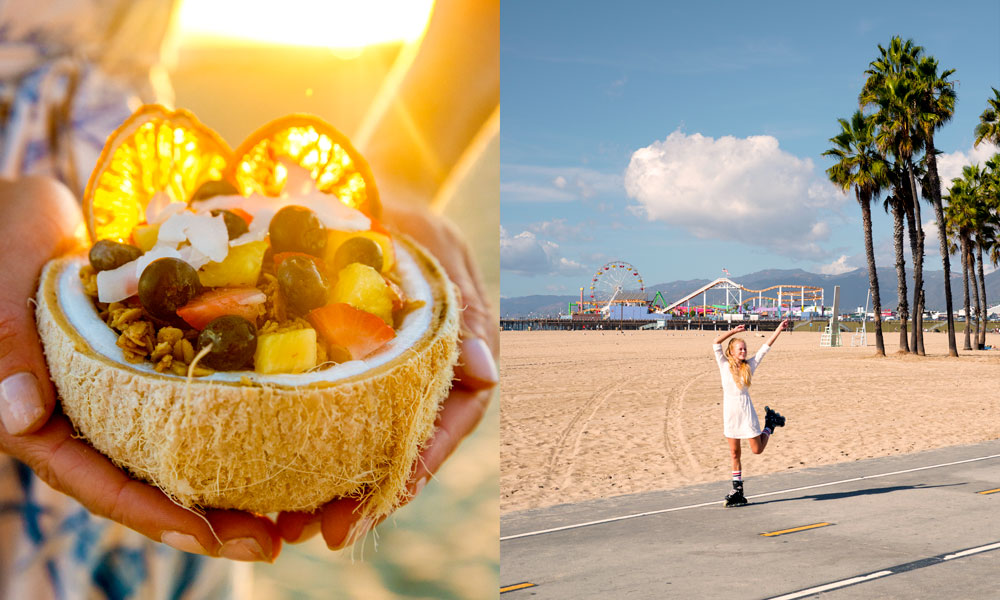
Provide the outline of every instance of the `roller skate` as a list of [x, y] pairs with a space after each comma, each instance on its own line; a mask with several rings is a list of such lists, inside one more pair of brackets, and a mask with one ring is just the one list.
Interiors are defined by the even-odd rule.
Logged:
[[741, 483], [740, 485], [734, 485], [733, 491], [725, 497], [724, 508], [734, 507], [745, 506], [748, 502], [743, 493], [743, 487]]
[[765, 406], [765, 428], [769, 429], [773, 432], [776, 427], [782, 427], [785, 425], [786, 419], [778, 413], [767, 406]]

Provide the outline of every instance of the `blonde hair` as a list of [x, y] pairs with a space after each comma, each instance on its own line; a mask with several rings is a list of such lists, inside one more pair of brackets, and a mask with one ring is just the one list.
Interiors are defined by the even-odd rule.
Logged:
[[735, 357], [733, 353], [733, 347], [737, 342], [742, 343], [746, 349], [746, 342], [741, 338], [732, 338], [729, 343], [724, 353], [729, 363], [730, 370], [734, 380], [742, 388], [748, 388], [751, 384], [751, 377], [752, 375], [749, 363], [745, 360], [740, 360]]

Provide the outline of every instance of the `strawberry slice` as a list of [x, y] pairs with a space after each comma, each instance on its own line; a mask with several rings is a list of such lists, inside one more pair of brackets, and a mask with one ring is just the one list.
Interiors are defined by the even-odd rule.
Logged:
[[314, 309], [306, 317], [324, 340], [330, 344], [342, 346], [349, 351], [353, 359], [362, 359], [396, 336], [395, 331], [377, 316], [344, 303], [333, 303]]
[[235, 315], [243, 317], [254, 324], [259, 313], [258, 307], [266, 301], [266, 295], [256, 288], [246, 288], [216, 288], [199, 295], [177, 310], [177, 314], [187, 323], [194, 328], [200, 331], [210, 322], [216, 318], [225, 315]]

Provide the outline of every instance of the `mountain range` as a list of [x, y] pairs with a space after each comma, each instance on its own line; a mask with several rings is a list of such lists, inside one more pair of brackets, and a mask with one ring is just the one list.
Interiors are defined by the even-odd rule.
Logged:
[[[776, 285], [804, 285], [824, 288], [825, 305], [832, 306], [835, 286], [840, 286], [840, 313], [853, 312], [856, 308], [865, 306], [869, 285], [867, 269], [857, 269], [836, 275], [815, 274], [799, 269], [768, 269], [740, 276], [732, 276], [728, 278], [748, 289], [761, 289]], [[503, 318], [513, 318], [535, 316], [556, 316], [567, 311], [568, 303], [578, 301], [580, 295], [531, 295], [518, 297], [500, 298], [500, 313]], [[653, 299], [657, 291], [669, 304], [713, 281], [708, 278], [661, 283], [645, 289], [649, 299]], [[943, 285], [943, 271], [924, 270], [925, 307], [932, 311], [945, 311], [945, 297]], [[883, 310], [896, 309], [898, 293], [895, 267], [878, 268], [879, 291]], [[961, 270], [953, 268], [951, 285], [954, 311], [961, 311], [964, 305]], [[987, 300], [990, 306], [1000, 303], [1000, 270], [986, 275]], [[907, 294], [912, 307], [912, 272], [907, 270]], [[973, 301], [970, 281], [970, 303]]]

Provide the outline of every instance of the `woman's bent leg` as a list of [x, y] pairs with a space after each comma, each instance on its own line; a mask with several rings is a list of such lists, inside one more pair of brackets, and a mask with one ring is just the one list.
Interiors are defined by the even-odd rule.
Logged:
[[766, 433], [762, 433], [758, 436], [748, 440], [751, 451], [755, 454], [759, 454], [762, 453], [767, 444], [770, 436]]

